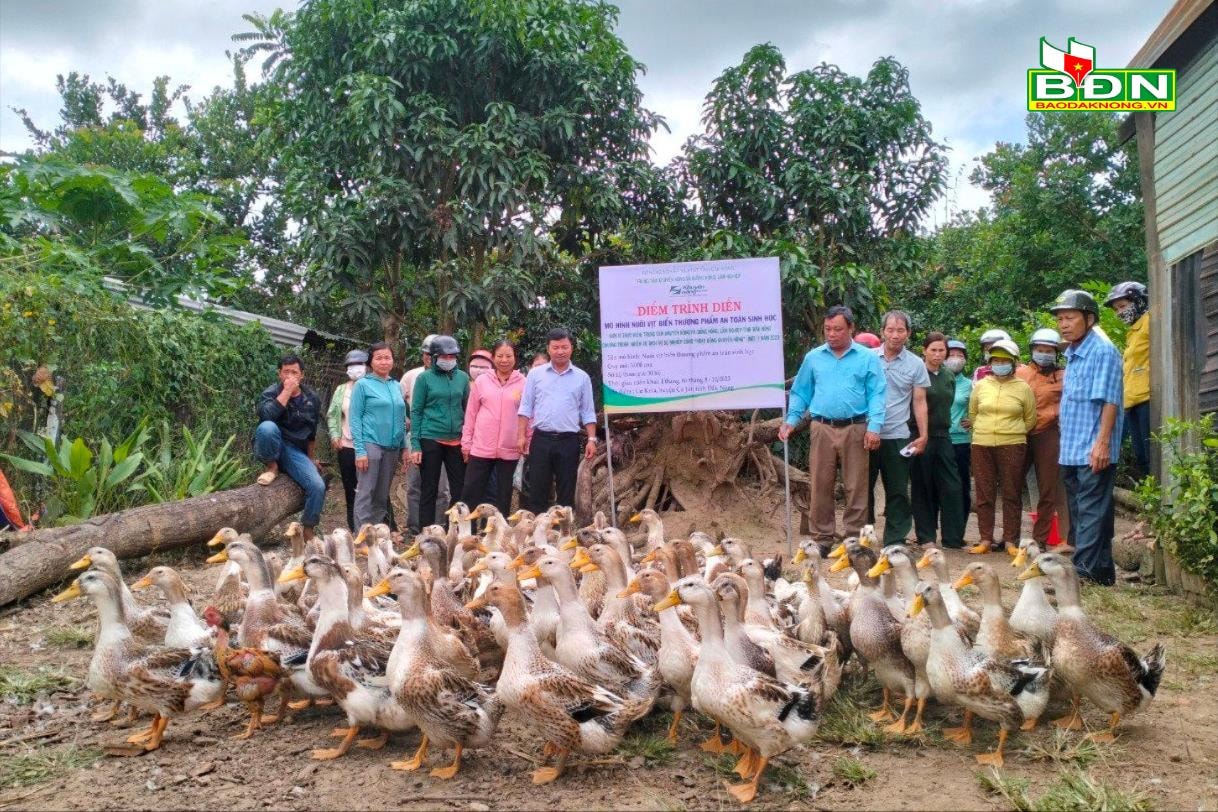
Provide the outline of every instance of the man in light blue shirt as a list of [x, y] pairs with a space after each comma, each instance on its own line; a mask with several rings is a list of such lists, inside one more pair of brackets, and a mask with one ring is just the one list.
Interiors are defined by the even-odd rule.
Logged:
[[[573, 506], [580, 451], [581, 426], [584, 432], [584, 457], [591, 460], [597, 451], [596, 416], [591, 381], [587, 373], [572, 364], [573, 340], [567, 328], [557, 327], [547, 333], [547, 347], [550, 363], [533, 368], [527, 377], [518, 412], [518, 443], [522, 454], [527, 454], [528, 488], [528, 509], [538, 514], [554, 504]], [[556, 504], [549, 501], [552, 488], [556, 493]], [[528, 438], [530, 420], [532, 424], [532, 437]]]
[[825, 553], [837, 537], [834, 493], [837, 466], [840, 460], [846, 495], [846, 506], [843, 517], [845, 535], [855, 535], [866, 522], [869, 461], [868, 452], [879, 447], [881, 429], [884, 423], [886, 382], [878, 357], [865, 347], [853, 341], [854, 317], [848, 306], [834, 306], [827, 311], [824, 321], [825, 344], [806, 353], [790, 391], [786, 420], [779, 430], [779, 439], [786, 440], [806, 412], [811, 416], [809, 458], [811, 527], [812, 535]]
[[1080, 577], [1105, 585], [1115, 584], [1115, 569], [1111, 549], [1114, 532], [1114, 472], [1120, 449], [1121, 422], [1123, 401], [1123, 360], [1119, 351], [1095, 329], [1099, 321], [1098, 304], [1090, 294], [1081, 290], [1067, 290], [1062, 293], [1049, 308], [1056, 318], [1060, 337], [1069, 344], [1065, 352], [1067, 363], [1063, 384], [1059, 417], [1060, 442], [1058, 459], [1070, 518], [1069, 542], [1074, 547], [1073, 562]]

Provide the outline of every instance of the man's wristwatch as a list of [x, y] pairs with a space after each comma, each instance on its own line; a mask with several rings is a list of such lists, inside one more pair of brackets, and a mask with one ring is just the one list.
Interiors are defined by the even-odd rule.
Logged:
[[594, 436], [590, 436], [586, 438], [588, 443], [597, 444], [598, 442], [598, 438]]

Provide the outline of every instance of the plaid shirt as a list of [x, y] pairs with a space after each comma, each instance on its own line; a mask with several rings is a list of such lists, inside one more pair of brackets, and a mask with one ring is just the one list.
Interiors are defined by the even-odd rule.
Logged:
[[1110, 440], [1111, 460], [1114, 465], [1119, 457], [1122, 433], [1123, 363], [1121, 355], [1112, 343], [1100, 336], [1093, 328], [1081, 342], [1066, 349], [1065, 354], [1068, 361], [1063, 384], [1059, 421], [1060, 431], [1059, 465], [1088, 466], [1091, 448], [1098, 434], [1103, 405], [1110, 403], [1117, 405], [1117, 417]]

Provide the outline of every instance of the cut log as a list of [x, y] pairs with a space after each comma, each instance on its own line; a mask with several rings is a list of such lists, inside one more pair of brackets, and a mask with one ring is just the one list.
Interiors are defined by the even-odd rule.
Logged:
[[227, 526], [260, 539], [282, 520], [302, 507], [304, 493], [288, 476], [281, 476], [269, 486], [254, 485], [179, 501], [144, 506], [96, 517], [67, 527], [38, 530], [18, 535], [15, 540], [17, 545], [0, 556], [0, 607], [17, 601], [64, 580], [73, 574], [68, 567], [91, 546], [103, 546], [113, 551], [119, 559], [143, 556], [161, 550], [204, 544], [219, 528]]

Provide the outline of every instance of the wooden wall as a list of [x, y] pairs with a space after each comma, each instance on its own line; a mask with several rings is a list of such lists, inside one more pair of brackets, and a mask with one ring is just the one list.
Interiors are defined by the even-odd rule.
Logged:
[[1155, 114], [1154, 172], [1159, 240], [1163, 263], [1169, 267], [1218, 239], [1218, 36], [1212, 34], [1209, 42], [1177, 73], [1177, 107], [1175, 111]]

